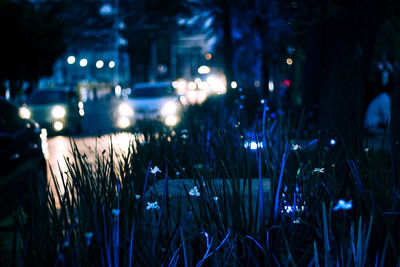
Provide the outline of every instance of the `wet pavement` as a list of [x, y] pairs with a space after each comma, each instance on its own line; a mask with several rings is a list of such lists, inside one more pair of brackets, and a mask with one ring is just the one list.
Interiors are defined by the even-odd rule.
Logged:
[[85, 104], [85, 115], [82, 121], [83, 125], [83, 132], [75, 135], [56, 135], [47, 137], [47, 144], [45, 144], [44, 150], [48, 163], [48, 181], [53, 189], [54, 185], [51, 173], [55, 175], [59, 184], [61, 185], [61, 174], [67, 171], [66, 159], [68, 158], [72, 160], [73, 156], [72, 151], [71, 144], [75, 144], [81, 154], [86, 154], [89, 162], [94, 161], [96, 153], [104, 150], [108, 151], [111, 143], [116, 152], [126, 152], [130, 144], [134, 139], [134, 135], [131, 133], [121, 132], [114, 129], [112, 116], [114, 104], [112, 100], [100, 100], [96, 102], [90, 102]]

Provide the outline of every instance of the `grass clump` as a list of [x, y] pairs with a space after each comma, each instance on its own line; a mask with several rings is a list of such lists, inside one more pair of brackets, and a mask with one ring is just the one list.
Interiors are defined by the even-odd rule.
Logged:
[[[56, 193], [47, 186], [43, 187], [44, 202], [36, 202], [25, 216], [14, 214], [23, 243], [19, 248], [23, 263], [38, 266], [54, 265], [59, 266], [276, 266], [393, 266], [399, 263], [399, 199], [392, 176], [389, 155], [384, 151], [369, 150], [357, 155], [348, 152], [346, 145], [339, 140], [333, 145], [329, 139], [318, 135], [300, 136], [297, 128], [278, 120], [291, 121], [280, 116], [273, 118], [266, 108], [258, 118], [252, 118], [256, 125], [248, 128], [240, 112], [229, 116], [229, 112], [221, 112], [222, 106], [217, 103], [207, 103], [202, 107], [195, 107], [188, 111], [188, 120], [173, 133], [159, 134], [157, 138], [150, 134], [144, 143], [136, 139], [126, 153], [113, 150], [95, 152], [95, 161], [89, 161], [72, 142], [73, 158], [65, 160], [69, 171], [53, 175]], [[263, 144], [253, 151], [244, 146], [251, 138]], [[213, 110], [218, 113], [219, 119], [215, 120]], [[177, 186], [181, 191], [171, 192]]]

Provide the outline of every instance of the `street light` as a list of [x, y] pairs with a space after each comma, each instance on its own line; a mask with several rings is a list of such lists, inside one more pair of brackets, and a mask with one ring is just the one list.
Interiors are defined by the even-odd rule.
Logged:
[[110, 61], [109, 64], [109, 68], [111, 68], [111, 69], [115, 67], [115, 62], [114, 61]]
[[84, 58], [80, 60], [80, 66], [83, 67], [87, 66], [88, 62], [87, 59]]
[[67, 59], [67, 63], [70, 64], [74, 64], [76, 59], [75, 58], [74, 56], [69, 56]]
[[101, 68], [104, 66], [104, 62], [102, 60], [98, 60], [96, 63], [96, 68], [100, 69]]

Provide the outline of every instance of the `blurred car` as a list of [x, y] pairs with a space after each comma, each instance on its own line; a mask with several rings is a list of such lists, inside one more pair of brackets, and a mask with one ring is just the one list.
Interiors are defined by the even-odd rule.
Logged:
[[42, 150], [42, 138], [41, 131], [38, 124], [29, 120], [20, 118], [18, 114], [18, 108], [0, 96], [0, 175], [0, 201], [1, 205], [0, 214], [0, 218], [4, 218], [17, 208], [22, 205], [29, 203], [32, 199], [32, 193], [39, 193], [38, 186], [46, 184], [46, 160]]
[[76, 92], [67, 88], [59, 88], [41, 89], [33, 92], [28, 98], [26, 102], [19, 110], [20, 118], [31, 119], [39, 123], [41, 127], [43, 127], [50, 131], [59, 132], [67, 129], [69, 130], [73, 129], [79, 133], [82, 129], [81, 119], [84, 115], [84, 107], [83, 102], [79, 101], [79, 98]]
[[133, 87], [125, 99], [118, 106], [118, 113], [117, 124], [118, 128], [125, 129], [138, 124], [142, 121], [146, 122], [153, 121], [160, 121], [164, 126], [173, 127], [179, 123], [181, 115], [181, 104], [178, 97], [170, 83], [136, 83]]

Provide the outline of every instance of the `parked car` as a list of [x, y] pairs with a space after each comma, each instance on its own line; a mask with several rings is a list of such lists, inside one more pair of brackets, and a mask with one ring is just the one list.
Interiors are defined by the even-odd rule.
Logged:
[[66, 130], [73, 130], [80, 132], [82, 129], [81, 119], [84, 115], [84, 107], [83, 102], [79, 101], [79, 98], [76, 92], [67, 88], [58, 87], [60, 88], [56, 88], [42, 89], [35, 91], [29, 96], [27, 100], [19, 110], [19, 113], [22, 118], [31, 119], [39, 123], [41, 127], [43, 127], [50, 131], [58, 132]]
[[132, 87], [131, 91], [119, 105], [118, 110], [117, 127], [124, 129], [136, 125], [141, 122], [157, 121], [168, 127], [174, 127], [179, 123], [181, 115], [181, 104], [178, 97], [170, 83], [137, 83]]
[[1, 205], [0, 214], [0, 219], [5, 217], [21, 205], [25, 205], [33, 199], [32, 193], [34, 194], [39, 192], [38, 187], [46, 184], [46, 160], [42, 150], [42, 146], [41, 131], [38, 124], [27, 119], [23, 119], [18, 116], [18, 108], [0, 96], [0, 192], [0, 201]]

